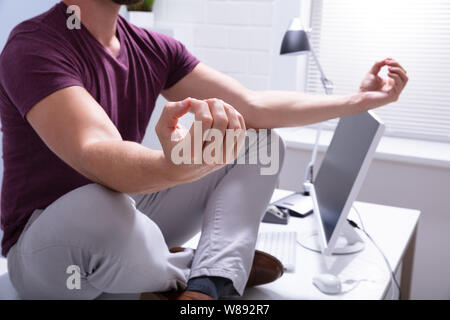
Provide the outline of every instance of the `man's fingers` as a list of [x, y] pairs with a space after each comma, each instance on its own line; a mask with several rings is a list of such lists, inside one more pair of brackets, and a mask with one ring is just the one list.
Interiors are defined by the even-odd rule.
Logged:
[[184, 99], [186, 100], [175, 102], [168, 102], [165, 106], [161, 115], [160, 124], [170, 128], [175, 128], [178, 122], [178, 119], [184, 115], [189, 111], [190, 105], [190, 98]]
[[243, 118], [242, 114], [239, 114], [238, 117], [241, 124], [241, 128], [245, 129], [243, 130], [246, 131], [247, 127], [246, 129], [246, 125], [244, 117]]
[[368, 72], [374, 75], [377, 75], [380, 71], [382, 67], [386, 65], [386, 59], [383, 60], [375, 62], [370, 71]]
[[[224, 139], [227, 127], [228, 127], [228, 116], [225, 110], [224, 103], [222, 100], [216, 99], [208, 99], [204, 101], [208, 103], [213, 119], [213, 123], [211, 129], [205, 133], [205, 142], [203, 147], [204, 149], [213, 144], [215, 148], [212, 152], [211, 156], [215, 157], [216, 156], [222, 158], [224, 145]], [[219, 140], [221, 141], [216, 141], [216, 139]], [[211, 162], [210, 160], [206, 162]]]
[[239, 142], [238, 149], [239, 149], [245, 144], [246, 132], [246, 126], [244, 117], [240, 114], [238, 114], [238, 118], [240, 122], [242, 131], [241, 132], [240, 140]]
[[393, 59], [390, 59], [386, 60], [386, 65], [390, 67], [396, 67], [400, 68], [406, 73], [407, 73], [405, 69], [400, 65], [400, 63]]
[[[195, 121], [201, 122], [203, 137], [199, 137], [198, 132], [195, 132], [195, 123], [190, 129], [190, 135], [195, 141], [191, 141], [191, 151], [194, 159], [194, 164], [199, 164], [204, 162], [210, 165], [223, 165], [231, 162], [236, 158], [241, 147], [245, 141], [245, 123], [243, 117], [230, 105], [219, 99], [208, 99], [204, 101], [191, 98], [189, 102], [190, 108], [195, 116]], [[219, 137], [221, 138], [220, 144], [209, 140], [215, 139]], [[197, 153], [201, 151], [202, 155], [201, 159], [197, 159]], [[224, 162], [219, 163], [213, 159], [218, 160], [216, 156]], [[209, 159], [203, 159], [204, 155]], [[213, 150], [208, 147], [214, 146]], [[203, 139], [198, 142], [197, 139]], [[220, 157], [217, 153], [220, 152]]]
[[[191, 98], [190, 103], [190, 109], [194, 113], [195, 121], [190, 129], [190, 134], [191, 154], [194, 164], [201, 164], [203, 161], [203, 143], [207, 134], [213, 123], [213, 118], [210, 111], [208, 104], [204, 101]], [[201, 127], [198, 127], [197, 122], [201, 122]]]
[[405, 74], [406, 72], [406, 70], [395, 60], [391, 58], [386, 58], [386, 59], [375, 62], [370, 71], [371, 74], [377, 75], [383, 66], [398, 67], [404, 70]]
[[394, 93], [397, 94], [399, 94], [403, 88], [402, 83], [402, 81], [399, 75], [395, 73], [388, 73], [388, 76], [392, 79], [394, 80], [394, 85], [392, 89], [394, 89]]
[[239, 129], [241, 128], [241, 124], [239, 120], [237, 111], [230, 105], [225, 103], [224, 107], [229, 119], [228, 128], [229, 129]]
[[242, 148], [245, 144], [246, 132], [246, 126], [244, 118], [239, 112], [238, 115], [238, 121], [239, 119], [241, 130], [240, 128], [240, 133], [237, 144], [236, 148], [237, 150], [237, 154], [239, 153]]
[[226, 155], [225, 161], [228, 163], [232, 162], [237, 156], [238, 151], [239, 136], [241, 133], [242, 127], [241, 129], [241, 124], [239, 120], [238, 113], [231, 105], [225, 103], [225, 109], [227, 113], [229, 120], [227, 131], [225, 139], [226, 141], [225, 145], [226, 151], [225, 155]]
[[398, 74], [406, 86], [406, 84], [407, 80], [408, 82], [408, 77], [405, 70], [399, 67], [389, 67], [389, 72], [392, 73]]
[[199, 121], [202, 123], [202, 127], [203, 139], [205, 138], [205, 135], [212, 126], [213, 124], [213, 117], [210, 110], [209, 106], [207, 102], [195, 99], [191, 99], [190, 104], [191, 108], [190, 108], [193, 112], [195, 116], [195, 121]]
[[224, 103], [222, 100], [216, 99], [209, 99], [205, 101], [208, 103], [211, 113], [213, 117], [213, 121], [212, 128], [219, 130], [224, 137], [225, 133], [225, 132], [229, 124], [229, 120], [228, 115], [225, 109]]

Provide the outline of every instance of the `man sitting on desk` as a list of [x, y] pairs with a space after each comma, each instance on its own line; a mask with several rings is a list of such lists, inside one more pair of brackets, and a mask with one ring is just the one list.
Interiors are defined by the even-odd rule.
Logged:
[[[1, 201], [1, 220], [4, 231], [2, 253], [7, 256], [11, 282], [23, 298], [94, 299], [103, 292], [118, 293], [159, 292], [181, 289], [174, 297], [180, 299], [209, 299], [228, 294], [242, 294], [246, 285], [265, 283], [275, 279], [282, 273], [276, 262], [262, 255], [253, 256], [260, 221], [276, 184], [277, 174], [260, 175], [260, 164], [233, 164], [238, 155], [236, 139], [227, 144], [227, 138], [234, 130], [261, 129], [304, 125], [362, 112], [397, 100], [408, 80], [404, 69], [395, 60], [388, 58], [375, 63], [364, 80], [359, 91], [348, 95], [316, 96], [293, 92], [258, 92], [247, 89], [233, 79], [201, 63], [179, 42], [169, 37], [135, 27], [118, 15], [121, 4], [139, 3], [139, 0], [64, 0], [42, 15], [22, 23], [13, 30], [0, 58], [0, 111], [3, 133], [4, 174]], [[176, 120], [188, 111], [192, 111], [204, 131], [213, 128], [222, 133], [221, 148], [235, 150], [227, 163], [202, 161], [191, 164], [176, 164], [171, 157], [173, 149], [189, 137]], [[165, 106], [156, 129], [163, 151], [152, 150], [141, 145], [157, 98], [160, 93], [171, 102]], [[82, 29], [69, 30], [67, 8], [76, 4], [81, 10]], [[202, 234], [197, 250], [168, 250], [182, 244], [200, 230]], [[265, 148], [276, 135], [272, 131], [271, 138], [259, 136], [258, 148]], [[389, 67], [388, 79], [381, 79], [377, 74], [384, 65]], [[211, 142], [202, 138], [200, 151], [207, 149]], [[276, 160], [283, 161], [282, 147]], [[69, 280], [78, 275], [79, 281]]]

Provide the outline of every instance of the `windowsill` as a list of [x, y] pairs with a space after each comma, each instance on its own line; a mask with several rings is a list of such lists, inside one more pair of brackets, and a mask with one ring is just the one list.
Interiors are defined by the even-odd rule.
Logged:
[[[445, 143], [421, 140], [389, 137], [384, 136], [381, 140], [375, 155], [375, 159], [379, 159], [438, 167], [450, 168], [450, 143]], [[303, 150], [312, 150], [315, 140], [316, 130], [309, 128], [284, 128], [276, 130], [284, 140], [288, 148]], [[319, 151], [325, 151], [331, 140], [333, 132], [328, 130], [323, 130], [319, 142]]]

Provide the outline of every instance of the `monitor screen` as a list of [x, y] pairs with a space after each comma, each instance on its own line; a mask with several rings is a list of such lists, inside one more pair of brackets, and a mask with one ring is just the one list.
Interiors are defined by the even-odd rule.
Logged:
[[358, 176], [367, 154], [377, 134], [379, 128], [382, 124], [369, 113], [364, 113], [345, 117], [340, 119], [331, 142], [325, 155], [320, 168], [314, 181], [314, 185], [320, 214], [325, 234], [326, 241], [329, 241], [342, 213], [347, 200]]

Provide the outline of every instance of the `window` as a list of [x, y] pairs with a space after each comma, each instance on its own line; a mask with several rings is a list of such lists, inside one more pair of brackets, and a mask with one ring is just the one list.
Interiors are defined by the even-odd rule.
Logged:
[[[407, 70], [410, 80], [403, 94], [398, 101], [375, 111], [387, 125], [386, 134], [392, 136], [445, 141], [450, 142], [450, 0], [382, 0], [372, 1], [350, 0], [313, 0], [311, 22], [311, 42], [327, 75], [335, 84], [335, 94], [351, 93], [357, 89], [364, 75], [375, 61], [388, 57], [396, 58]], [[306, 91], [312, 93], [323, 93], [318, 71], [310, 57], [308, 64], [306, 79]], [[330, 121], [326, 125], [331, 128], [337, 121]]]

